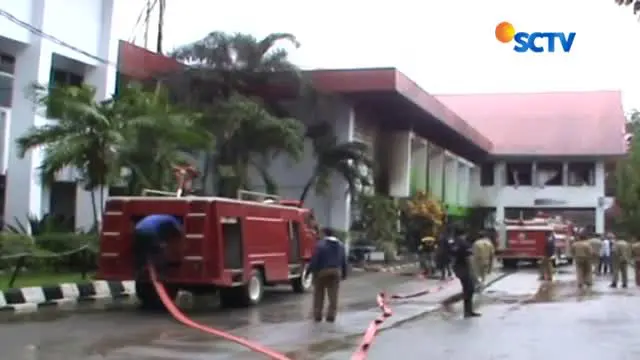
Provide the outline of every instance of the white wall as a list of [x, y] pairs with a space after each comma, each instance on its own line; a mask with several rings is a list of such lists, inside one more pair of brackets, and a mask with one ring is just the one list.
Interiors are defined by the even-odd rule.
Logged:
[[[597, 161], [595, 171], [595, 186], [589, 186], [509, 186], [504, 185], [504, 163], [498, 163], [494, 171], [494, 179], [496, 185], [487, 187], [480, 186], [480, 176], [476, 173], [472, 176], [473, 180], [471, 196], [472, 206], [479, 206], [501, 208], [503, 213], [503, 208], [520, 207], [529, 208], [533, 207], [540, 208], [592, 208], [596, 210], [596, 232], [604, 232], [604, 214], [606, 203], [604, 199], [605, 191], [604, 186], [605, 170], [603, 161]], [[546, 205], [536, 205], [535, 201], [540, 199], [552, 200], [557, 202]], [[501, 220], [503, 216], [497, 216], [497, 221]]]
[[[14, 217], [23, 218], [27, 214], [42, 215], [48, 206], [42, 199], [44, 190], [38, 180], [37, 171], [42, 154], [39, 150], [32, 151], [23, 159], [18, 158], [15, 149], [15, 140], [19, 137], [30, 127], [44, 125], [48, 120], [43, 115], [43, 109], [36, 109], [31, 98], [24, 92], [32, 83], [48, 84], [54, 53], [85, 65], [85, 82], [95, 86], [101, 99], [111, 96], [115, 89], [116, 69], [81, 53], [43, 38], [0, 17], [0, 36], [12, 40], [18, 44], [15, 54], [16, 64], [11, 112], [11, 123], [8, 129], [7, 139], [10, 145], [8, 160], [9, 174], [7, 178], [5, 217], [10, 222]], [[113, 33], [113, 0], [0, 0], [0, 8], [46, 33], [88, 53], [114, 64], [117, 62], [117, 40]], [[76, 210], [76, 224], [81, 227], [90, 227], [93, 222], [87, 192], [79, 189]]]

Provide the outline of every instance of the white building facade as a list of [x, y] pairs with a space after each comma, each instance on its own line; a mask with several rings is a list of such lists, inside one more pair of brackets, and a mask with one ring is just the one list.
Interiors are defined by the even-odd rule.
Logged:
[[605, 211], [612, 205], [613, 200], [605, 196], [605, 159], [594, 158], [587, 159], [511, 159], [485, 163], [473, 172], [471, 202], [477, 206], [493, 209], [493, 214], [487, 222], [501, 224], [505, 218], [532, 217], [534, 212], [541, 211], [551, 213], [571, 213], [572, 220], [582, 222], [584, 226], [594, 226], [596, 233], [605, 232]]
[[[32, 29], [9, 20], [6, 16], [0, 16], [0, 56], [2, 63], [0, 70], [0, 96], [1, 168], [5, 186], [4, 221], [11, 222], [15, 217], [23, 222], [27, 215], [41, 216], [50, 213], [73, 217], [76, 228], [88, 228], [94, 224], [89, 193], [76, 185], [74, 171], [62, 171], [56, 183], [49, 187], [43, 186], [39, 180], [38, 167], [42, 158], [42, 149], [34, 149], [21, 159], [17, 156], [15, 141], [32, 126], [42, 126], [53, 120], [45, 118], [43, 109], [37, 108], [28, 89], [35, 83], [43, 85], [56, 83], [76, 85], [86, 83], [96, 87], [99, 99], [107, 98], [114, 92], [116, 83], [116, 67], [104, 63], [117, 64], [118, 42], [112, 33], [112, 24], [114, 0], [0, 0], [0, 8], [17, 19], [31, 25]], [[56, 43], [38, 33], [38, 29], [60, 40], [67, 44]], [[78, 51], [67, 45], [83, 50]]]

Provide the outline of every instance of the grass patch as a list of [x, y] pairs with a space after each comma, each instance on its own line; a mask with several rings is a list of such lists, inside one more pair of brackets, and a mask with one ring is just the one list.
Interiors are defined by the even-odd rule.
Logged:
[[[86, 279], [82, 279], [82, 274], [76, 272], [76, 273], [20, 273], [12, 287], [16, 288], [36, 286], [45, 286], [56, 285], [62, 283], [74, 283], [86, 281], [90, 281], [93, 277], [93, 274], [87, 274]], [[9, 272], [0, 275], [0, 290], [7, 290], [9, 287], [9, 282], [11, 278], [11, 273]]]

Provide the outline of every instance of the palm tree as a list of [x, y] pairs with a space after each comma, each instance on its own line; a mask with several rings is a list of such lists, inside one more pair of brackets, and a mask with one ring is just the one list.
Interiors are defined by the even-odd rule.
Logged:
[[338, 173], [347, 183], [349, 192], [353, 198], [365, 187], [372, 186], [370, 174], [373, 167], [373, 161], [369, 154], [369, 145], [358, 141], [353, 141], [338, 143], [332, 127], [329, 123], [323, 122], [309, 126], [305, 135], [312, 141], [316, 162], [311, 176], [306, 183], [300, 196], [300, 202], [303, 203], [314, 184], [317, 191], [322, 192], [326, 190], [332, 173]]
[[248, 170], [251, 165], [258, 170], [269, 193], [277, 192], [276, 185], [267, 170], [268, 165], [270, 160], [278, 155], [283, 154], [290, 156], [293, 160], [299, 160], [304, 150], [304, 129], [302, 123], [293, 118], [282, 118], [274, 116], [268, 112], [259, 100], [246, 97], [235, 93], [230, 99], [218, 101], [213, 107], [214, 111], [209, 116], [213, 129], [213, 133], [217, 134], [217, 143], [216, 150], [212, 157], [212, 163], [216, 165], [218, 174], [216, 188], [219, 196], [235, 197], [238, 190], [250, 188]]
[[[36, 102], [47, 107], [47, 116], [54, 119], [44, 126], [30, 128], [24, 135], [17, 139], [18, 155], [23, 158], [29, 150], [44, 146], [45, 151], [42, 163], [39, 167], [43, 183], [51, 184], [60, 170], [69, 167], [75, 168], [79, 174], [79, 180], [86, 190], [91, 191], [94, 221], [98, 224], [99, 212], [94, 190], [103, 189], [120, 176], [120, 170], [123, 165], [131, 168], [133, 174], [144, 179], [168, 176], [173, 171], [166, 165], [176, 156], [177, 148], [182, 145], [191, 146], [202, 132], [191, 126], [189, 119], [170, 108], [166, 99], [160, 92], [148, 93], [133, 85], [123, 89], [122, 97], [99, 101], [95, 100], [95, 88], [84, 85], [80, 87], [54, 87], [42, 96], [43, 86], [35, 86]], [[100, 207], [105, 200], [100, 197]]]
[[185, 72], [169, 80], [169, 84], [178, 85], [182, 89], [188, 86], [190, 91], [181, 91], [185, 96], [178, 99], [202, 109], [210, 132], [218, 140], [214, 151], [210, 151], [205, 154], [202, 184], [205, 188], [210, 176], [213, 191], [222, 196], [235, 196], [237, 189], [248, 187], [247, 170], [250, 164], [257, 168], [269, 190], [275, 191], [275, 184], [266, 170], [270, 159], [277, 154], [282, 153], [298, 159], [303, 151], [303, 129], [297, 120], [273, 115], [275, 110], [279, 110], [276, 103], [267, 103], [263, 97], [266, 86], [275, 78], [300, 80], [299, 69], [288, 60], [288, 52], [284, 49], [275, 47], [282, 41], [299, 46], [295, 36], [287, 33], [274, 33], [260, 40], [250, 35], [213, 32], [201, 40], [177, 49], [172, 55], [189, 65]]
[[140, 194], [143, 189], [147, 188], [167, 190], [175, 188], [175, 179], [171, 170], [173, 165], [185, 162], [194, 163], [195, 159], [189, 154], [195, 151], [211, 149], [214, 145], [214, 140], [208, 132], [202, 127], [201, 116], [180, 108], [171, 104], [168, 93], [158, 84], [154, 92], [146, 91], [138, 85], [131, 85], [121, 91], [118, 98], [118, 112], [123, 119], [127, 119], [128, 126], [123, 129], [127, 142], [121, 145], [119, 149], [119, 166], [130, 170], [126, 177], [128, 192], [132, 194]]
[[215, 31], [200, 40], [176, 49], [172, 55], [175, 58], [188, 64], [198, 77], [203, 77], [202, 70], [209, 70], [206, 75], [208, 79], [218, 84], [217, 89], [222, 97], [229, 98], [235, 91], [249, 96], [262, 90], [275, 73], [283, 76], [292, 75], [298, 78], [300, 74], [299, 69], [288, 60], [288, 53], [286, 49], [276, 47], [279, 43], [287, 42], [299, 48], [299, 43], [294, 35], [287, 33], [273, 33], [260, 40], [251, 35], [239, 33], [231, 34]]
[[631, 6], [632, 4], [634, 13], [635, 15], [639, 10], [640, 12], [640, 0], [614, 0], [617, 5], [626, 6]]
[[43, 183], [50, 184], [55, 181], [57, 173], [67, 167], [75, 167], [79, 173], [81, 182], [87, 190], [91, 191], [91, 197], [94, 213], [94, 222], [98, 220], [94, 190], [106, 186], [117, 161], [114, 149], [124, 141], [120, 129], [121, 124], [114, 120], [114, 104], [113, 100], [95, 101], [96, 89], [88, 86], [76, 87], [51, 87], [46, 95], [41, 95], [46, 89], [41, 86], [33, 86], [37, 102], [47, 108], [47, 117], [58, 119], [40, 127], [32, 127], [17, 140], [18, 155], [21, 159], [32, 149], [44, 146], [45, 150], [43, 160], [39, 168]]

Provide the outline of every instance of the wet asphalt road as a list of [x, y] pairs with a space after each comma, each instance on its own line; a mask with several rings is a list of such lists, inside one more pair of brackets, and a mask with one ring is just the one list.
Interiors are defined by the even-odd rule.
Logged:
[[[612, 289], [608, 287], [609, 279], [605, 277], [598, 278], [592, 290], [581, 291], [577, 289], [572, 268], [563, 268], [553, 284], [540, 287], [536, 293], [536, 278], [534, 274], [520, 273], [509, 277], [489, 288], [479, 301], [479, 309], [484, 316], [475, 319], [467, 320], [461, 318], [459, 306], [433, 313], [422, 319], [382, 333], [378, 336], [369, 353], [368, 360], [387, 360], [397, 356], [400, 350], [405, 359], [497, 360], [562, 359], [600, 360], [604, 359], [621, 360], [640, 359], [640, 291], [631, 280], [629, 289]], [[326, 353], [316, 358], [324, 360], [350, 359], [351, 349]]]
[[[130, 309], [93, 313], [71, 313], [45, 312], [28, 321], [5, 319], [0, 324], [0, 358], [10, 360], [174, 360], [264, 358], [248, 354], [240, 347], [184, 327], [163, 314], [143, 314]], [[364, 328], [378, 313], [375, 304], [375, 295], [382, 289], [398, 292], [413, 292], [427, 288], [425, 280], [412, 276], [378, 273], [356, 275], [344, 282], [340, 302], [341, 314], [345, 314], [334, 327], [315, 326], [309, 321], [310, 295], [294, 295], [288, 287], [269, 292], [266, 296], [264, 304], [255, 308], [227, 310], [214, 309], [194, 310], [189, 314], [197, 321], [269, 344], [295, 344], [319, 338], [324, 335], [344, 331], [340, 326], [347, 326], [350, 330]], [[438, 305], [421, 303], [419, 308]]]

